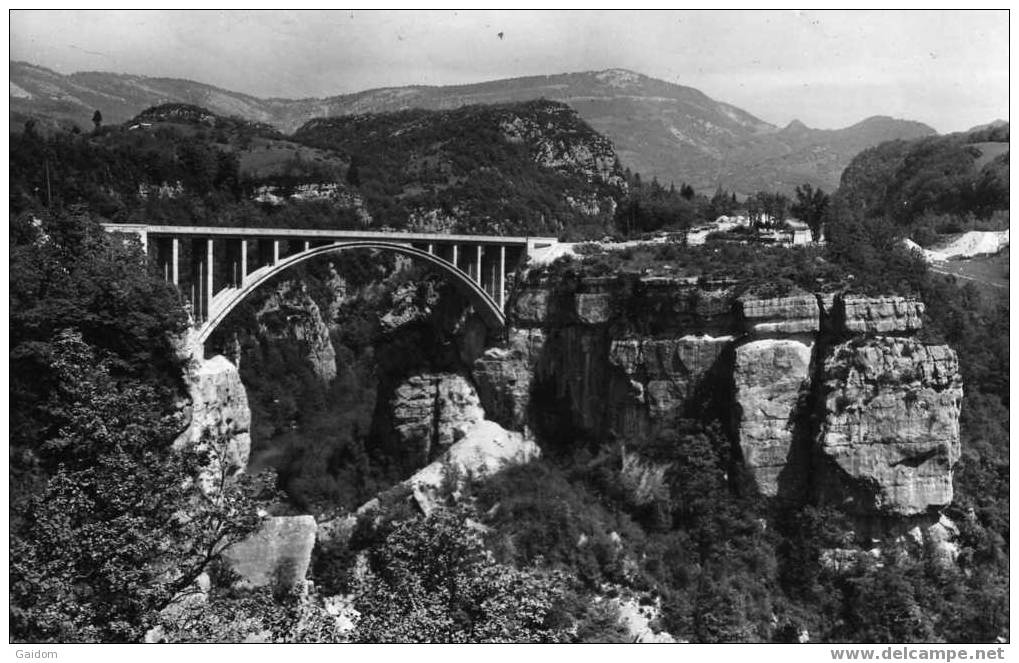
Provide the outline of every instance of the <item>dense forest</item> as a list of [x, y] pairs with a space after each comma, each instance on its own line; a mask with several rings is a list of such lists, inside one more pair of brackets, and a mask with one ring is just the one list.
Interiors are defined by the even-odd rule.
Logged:
[[[851, 525], [837, 508], [764, 500], [740, 486], [741, 464], [715, 411], [698, 420], [677, 420], [639, 444], [639, 454], [669, 468], [652, 487], [637, 482], [620, 449], [558, 432], [538, 439], [544, 458], [467, 487], [455, 509], [424, 516], [389, 488], [414, 469], [372, 424], [378, 396], [415, 370], [462, 370], [457, 348], [467, 325], [463, 302], [429, 271], [366, 255], [339, 264], [313, 263], [240, 308], [212, 344], [239, 361], [254, 414], [255, 451], [276, 455], [263, 464], [278, 471], [224, 483], [212, 499], [182, 479], [209, 461], [207, 452], [173, 447], [181, 422], [183, 359], [172, 341], [188, 323], [177, 292], [149, 272], [139, 246], [103, 234], [99, 221], [163, 220], [178, 223], [363, 227], [366, 220], [347, 199], [256, 201], [258, 188], [328, 183], [359, 197], [374, 226], [406, 227], [416, 206], [447, 210], [466, 205], [479, 230], [547, 233], [585, 239], [684, 228], [748, 205], [722, 189], [710, 197], [638, 177], [609, 158], [589, 177], [551, 157], [538, 169], [526, 138], [530, 121], [552, 122], [564, 155], [575, 143], [602, 144], [564, 106], [537, 101], [517, 109], [473, 107], [447, 114], [459, 131], [452, 135], [424, 111], [313, 122], [288, 139], [264, 127], [180, 107], [154, 109], [124, 125], [83, 132], [11, 134], [10, 160], [11, 638], [20, 642], [137, 641], [157, 625], [170, 641], [237, 641], [256, 631], [272, 641], [612, 642], [626, 639], [613, 598], [636, 596], [658, 608], [658, 628], [697, 642], [794, 642], [806, 630], [814, 642], [991, 642], [1009, 636], [1009, 446], [1008, 295], [935, 273], [901, 245], [901, 238], [1008, 224], [1008, 129], [884, 144], [855, 158], [823, 214], [828, 244], [794, 249], [733, 244], [702, 248], [670, 243], [558, 262], [545, 275], [563, 279], [594, 275], [631, 279], [663, 265], [683, 264], [687, 277], [738, 279], [759, 291], [778, 296], [795, 288], [918, 295], [928, 306], [924, 338], [956, 349], [963, 377], [962, 452], [947, 513], [960, 527], [958, 564], [947, 568], [886, 547], [882, 558], [838, 574], [821, 564], [820, 551], [840, 544]], [[311, 595], [237, 588], [220, 559], [222, 550], [256, 530], [261, 510], [329, 516], [348, 511], [381, 492], [386, 496], [378, 518], [357, 528], [347, 546], [315, 550]], [[326, 386], [302, 358], [305, 341], [283, 333], [295, 310], [273, 312], [273, 303], [300, 295], [324, 309], [337, 280], [349, 291], [328, 335], [338, 354], [338, 378]], [[349, 595], [361, 616], [356, 629], [340, 636], [321, 598]], [[213, 582], [205, 603], [174, 611], [204, 572]], [[607, 202], [591, 215], [568, 202], [563, 192]], [[414, 310], [409, 322], [381, 322], [400, 306]], [[752, 205], [790, 205], [764, 194]]]

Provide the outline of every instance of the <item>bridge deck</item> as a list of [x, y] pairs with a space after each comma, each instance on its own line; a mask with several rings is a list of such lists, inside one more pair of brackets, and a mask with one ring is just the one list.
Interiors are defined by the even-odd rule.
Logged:
[[450, 243], [512, 245], [526, 246], [535, 244], [556, 243], [557, 238], [543, 237], [445, 234], [441, 233], [416, 233], [396, 231], [387, 232], [329, 229], [273, 228], [202, 226], [180, 226], [137, 224], [110, 224], [103, 224], [106, 230], [116, 232], [145, 232], [151, 235], [210, 237], [215, 236], [237, 238], [241, 237], [286, 239], [291, 238], [311, 240], [366, 240], [400, 242], [424, 242], [442, 244]]

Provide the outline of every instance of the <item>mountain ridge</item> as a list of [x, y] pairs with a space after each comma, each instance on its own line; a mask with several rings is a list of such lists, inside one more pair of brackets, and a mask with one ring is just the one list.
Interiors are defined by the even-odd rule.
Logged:
[[781, 129], [736, 106], [715, 100], [697, 89], [622, 69], [525, 76], [475, 83], [440, 86], [421, 85], [384, 87], [333, 96], [296, 99], [262, 98], [187, 79], [88, 71], [65, 75], [31, 63], [11, 62], [10, 127], [15, 130], [29, 118], [43, 119], [55, 127], [72, 123], [87, 127], [95, 108], [101, 110], [107, 122], [122, 122], [159, 103], [176, 102], [197, 104], [217, 113], [268, 123], [290, 134], [313, 118], [389, 112], [408, 109], [445, 110], [476, 104], [509, 103], [544, 98], [569, 104], [597, 131], [612, 141], [624, 165], [646, 177], [668, 182], [687, 182], [700, 191], [709, 192], [720, 186], [746, 194], [758, 190], [791, 190], [802, 182], [834, 190], [845, 166], [857, 152], [887, 140], [937, 134], [932, 128], [921, 123], [875, 115], [843, 129], [813, 129], [797, 121]]

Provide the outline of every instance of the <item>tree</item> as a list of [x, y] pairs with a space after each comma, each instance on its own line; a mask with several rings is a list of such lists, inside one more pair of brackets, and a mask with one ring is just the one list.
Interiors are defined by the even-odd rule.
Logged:
[[425, 519], [416, 519], [398, 524], [379, 547], [369, 551], [368, 569], [355, 588], [355, 607], [361, 613], [354, 639], [361, 642], [555, 642], [564, 640], [566, 634], [552, 623], [553, 611], [564, 595], [563, 579], [557, 575], [517, 569], [497, 563], [485, 549], [478, 533], [463, 522], [463, 514], [439, 510]]
[[116, 378], [143, 378], [172, 390], [179, 387], [181, 367], [170, 337], [185, 330], [186, 319], [173, 288], [149, 273], [139, 246], [107, 233], [81, 208], [55, 213], [29, 212], [10, 221], [10, 301], [11, 421], [12, 473], [16, 474], [41, 464], [45, 470], [54, 469], [60, 458], [45, 454], [42, 443], [56, 435], [62, 422], [44, 408], [48, 397], [59, 383], [52, 370], [53, 340], [62, 329], [73, 329], [108, 362]]
[[680, 191], [680, 195], [685, 199], [689, 201], [693, 199], [695, 195], [695, 192], [692, 186], [684, 182], [681, 186]]
[[96, 133], [100, 130], [102, 125], [103, 117], [100, 110], [96, 109], [92, 117], [92, 121], [94, 125]]
[[801, 186], [797, 186], [795, 192], [796, 200], [791, 207], [792, 213], [809, 226], [814, 240], [819, 239], [821, 232], [821, 224], [830, 202], [830, 197], [821, 188], [815, 189], [807, 183]]
[[195, 479], [211, 461], [210, 449], [175, 449], [172, 443], [181, 424], [176, 414], [167, 415], [157, 391], [143, 382], [113, 380], [108, 362], [98, 358], [75, 331], [62, 331], [54, 341], [52, 363], [57, 385], [46, 406], [62, 424], [57, 434], [43, 442], [42, 449], [62, 459], [56, 470], [41, 479], [32, 495], [20, 500], [18, 516], [11, 523], [11, 631], [13, 640], [39, 642], [137, 642], [158, 619], [160, 611], [194, 591], [195, 581], [230, 545], [252, 533], [259, 525], [256, 496], [263, 488], [261, 481], [246, 475], [235, 481], [220, 473], [213, 490], [203, 491]]
[[356, 156], [351, 156], [350, 164], [346, 173], [346, 182], [352, 186], [360, 186], [361, 182], [359, 164], [360, 159]]

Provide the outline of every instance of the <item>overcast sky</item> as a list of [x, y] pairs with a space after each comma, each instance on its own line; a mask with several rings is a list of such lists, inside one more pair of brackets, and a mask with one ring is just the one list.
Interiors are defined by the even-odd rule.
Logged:
[[839, 128], [877, 114], [924, 121], [942, 133], [1008, 117], [1008, 11], [699, 11], [430, 11], [16, 11], [10, 14], [11, 57], [67, 73], [92, 70], [187, 78], [262, 97], [321, 97], [379, 87], [414, 84], [459, 84], [517, 76], [621, 68], [699, 89], [715, 99], [731, 103], [767, 121], [783, 125], [796, 118], [816, 128]]

